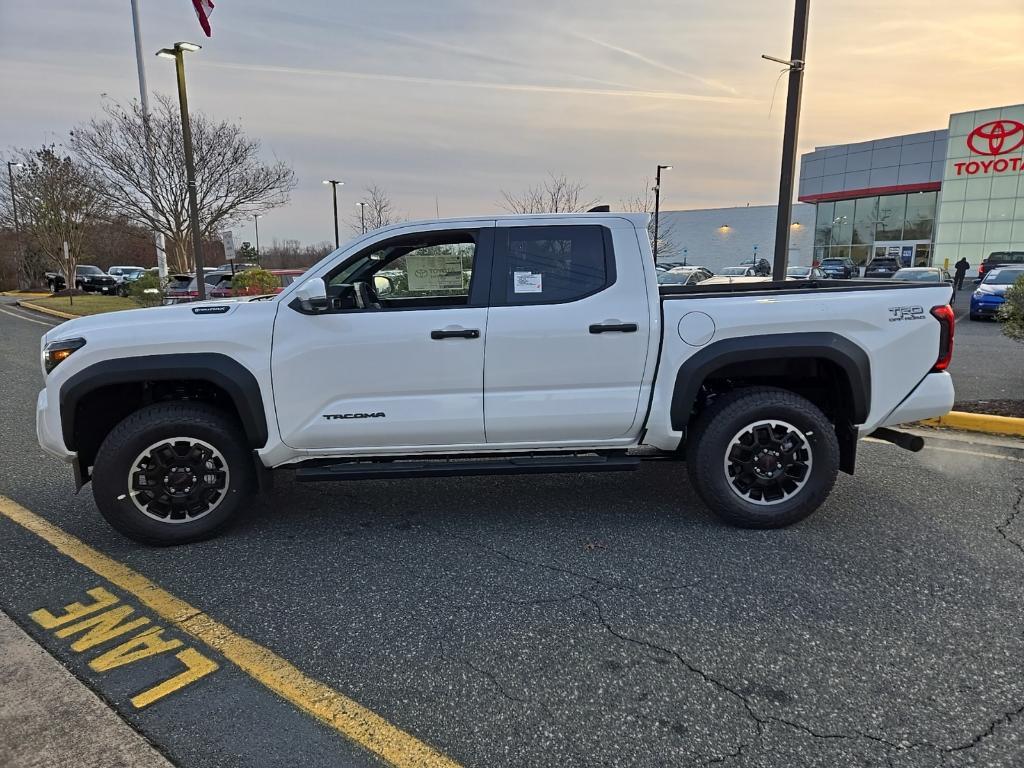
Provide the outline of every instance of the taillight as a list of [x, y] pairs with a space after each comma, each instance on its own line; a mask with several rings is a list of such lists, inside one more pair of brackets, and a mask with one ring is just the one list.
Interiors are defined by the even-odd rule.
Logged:
[[940, 322], [939, 354], [931, 372], [939, 372], [947, 370], [952, 358], [954, 342], [955, 316], [949, 304], [932, 307], [931, 314]]
[[983, 262], [979, 264], [978, 271], [978, 275], [979, 277], [983, 276], [986, 270], [986, 264]]

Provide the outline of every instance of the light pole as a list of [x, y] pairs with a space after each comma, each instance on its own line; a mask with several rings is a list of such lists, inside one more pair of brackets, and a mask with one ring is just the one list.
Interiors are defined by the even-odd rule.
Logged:
[[[156, 175], [150, 118], [150, 113], [145, 71], [141, 33], [138, 8], [138, 0], [131, 0], [132, 17], [141, 106], [144, 128], [151, 195], [156, 198]], [[158, 272], [161, 285], [167, 281], [167, 265], [164, 235], [154, 230], [154, 243], [156, 251]]]
[[25, 166], [21, 162], [7, 161], [7, 167], [9, 179], [12, 209], [16, 235], [18, 242], [19, 251], [21, 251], [22, 263], [22, 270], [26, 265], [24, 264], [25, 258], [24, 247], [18, 215], [17, 204], [14, 182], [13, 168], [21, 168]]
[[795, 7], [791, 55], [788, 61], [762, 55], [766, 59], [787, 65], [789, 75], [781, 167], [773, 269], [772, 276], [773, 281], [782, 281], [786, 278], [792, 209], [794, 179], [796, 170], [796, 159], [803, 76], [805, 65], [809, 10], [809, 0], [795, 0]]
[[656, 169], [656, 183], [654, 188], [655, 194], [654, 228], [653, 247], [653, 254], [655, 263], [657, 263], [659, 228], [661, 174], [663, 170], [672, 170], [672, 165], [658, 165]]
[[337, 189], [338, 185], [344, 185], [344, 182], [332, 179], [325, 179], [322, 184], [328, 184], [332, 185], [334, 225], [334, 231], [336, 248], [340, 247], [338, 220], [337, 195]]
[[361, 232], [365, 234], [366, 230], [365, 221], [365, 208], [367, 204], [366, 202], [358, 202], [357, 204], [360, 209], [360, 216]]
[[260, 263], [259, 231], [258, 225], [258, 221], [262, 216], [262, 214], [254, 214], [255, 233], [255, 237], [256, 255], [257, 263]]
[[197, 282], [198, 299], [201, 301], [206, 299], [205, 277], [202, 253], [202, 240], [199, 219], [192, 137], [188, 109], [183, 54], [200, 50], [201, 46], [187, 42], [178, 42], [171, 48], [164, 48], [157, 52], [157, 56], [175, 59], [177, 84], [182, 125], [187, 187]]

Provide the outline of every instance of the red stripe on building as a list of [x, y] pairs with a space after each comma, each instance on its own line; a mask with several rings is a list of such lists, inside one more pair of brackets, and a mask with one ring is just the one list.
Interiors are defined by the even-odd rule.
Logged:
[[921, 183], [874, 187], [800, 196], [798, 201], [808, 203], [815, 203], [835, 201], [865, 197], [918, 192], [939, 191], [941, 187], [941, 182], [927, 182]]

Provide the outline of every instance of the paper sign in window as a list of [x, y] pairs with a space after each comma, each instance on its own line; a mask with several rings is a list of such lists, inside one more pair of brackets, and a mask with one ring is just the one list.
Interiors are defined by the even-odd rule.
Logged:
[[408, 272], [408, 286], [410, 291], [430, 291], [460, 289], [464, 288], [462, 260], [460, 256], [439, 255], [407, 255], [406, 260], [406, 265]]
[[513, 283], [514, 293], [542, 293], [542, 273], [524, 272], [517, 271], [513, 273]]

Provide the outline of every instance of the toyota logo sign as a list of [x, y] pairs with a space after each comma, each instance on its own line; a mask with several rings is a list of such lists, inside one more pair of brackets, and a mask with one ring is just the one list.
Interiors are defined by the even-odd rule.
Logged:
[[967, 136], [967, 146], [976, 154], [993, 156], [1006, 154], [1024, 145], [1024, 124], [1015, 120], [1003, 119], [988, 122], [978, 126]]

